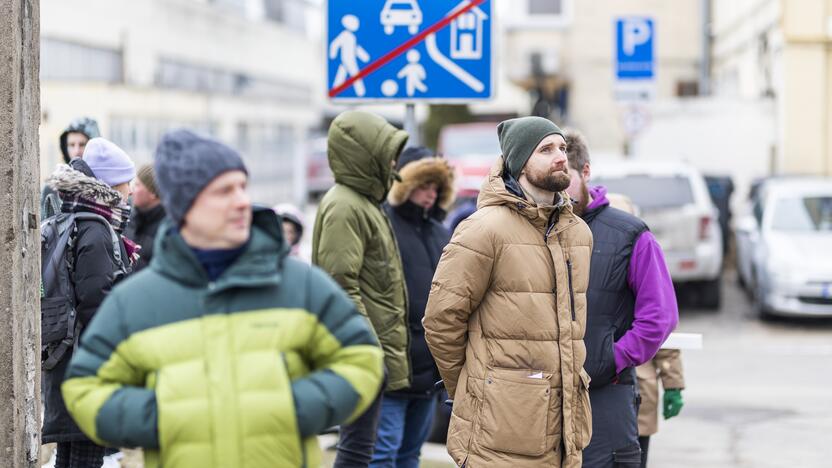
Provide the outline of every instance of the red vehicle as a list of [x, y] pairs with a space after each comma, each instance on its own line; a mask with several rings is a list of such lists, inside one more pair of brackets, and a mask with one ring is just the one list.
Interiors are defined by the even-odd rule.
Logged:
[[443, 127], [439, 135], [438, 150], [456, 170], [456, 177], [457, 195], [459, 199], [475, 198], [479, 192], [482, 182], [488, 175], [491, 168], [501, 153], [496, 130], [497, 123], [484, 122], [482, 123], [454, 124]]

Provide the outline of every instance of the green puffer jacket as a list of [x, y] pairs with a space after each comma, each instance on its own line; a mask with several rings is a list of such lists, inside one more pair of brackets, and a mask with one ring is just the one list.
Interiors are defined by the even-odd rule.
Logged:
[[377, 395], [383, 377], [382, 354], [374, 337], [348, 297], [323, 272], [286, 256], [288, 249], [283, 240], [278, 217], [271, 210], [255, 209], [251, 238], [243, 254], [215, 281], [211, 283], [193, 252], [167, 221], [160, 229], [151, 266], [117, 286], [100, 307], [71, 362], [62, 390], [69, 411], [84, 433], [100, 444], [119, 447], [145, 447], [145, 467], [235, 467], [239, 468], [321, 466], [316, 434], [328, 427], [351, 420], [365, 410]]
[[410, 387], [411, 373], [408, 355], [409, 337], [407, 315], [407, 300], [401, 261], [391, 225], [381, 207], [392, 184], [394, 173], [392, 165], [397, 159], [408, 138], [406, 132], [397, 129], [380, 117], [370, 113], [353, 111], [341, 114], [331, 124], [328, 139], [328, 159], [337, 184], [322, 198], [314, 225], [312, 260], [334, 278], [354, 301], [360, 313], [368, 318], [384, 350], [389, 392]]

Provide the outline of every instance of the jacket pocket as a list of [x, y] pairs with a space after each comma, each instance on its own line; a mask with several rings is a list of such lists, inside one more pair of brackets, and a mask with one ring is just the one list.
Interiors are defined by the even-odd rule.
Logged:
[[576, 449], [581, 450], [588, 446], [592, 436], [592, 413], [589, 395], [590, 376], [581, 368], [580, 375], [580, 384], [578, 385], [573, 414], [573, 423]]
[[540, 378], [531, 378], [535, 371], [496, 369], [488, 372], [484, 385], [483, 398], [478, 435], [480, 445], [495, 451], [528, 456], [539, 456], [554, 448], [546, 445], [553, 438], [547, 437], [547, 429], [548, 411], [543, 410], [549, 407], [551, 394], [550, 375], [544, 375]]
[[624, 448], [613, 450], [613, 459], [615, 468], [639, 468], [641, 465], [641, 449], [639, 444], [632, 444]]
[[446, 445], [448, 452], [453, 459], [457, 466], [463, 466], [468, 456], [471, 437], [473, 432], [473, 423], [465, 420], [458, 416], [452, 411], [451, 413]]

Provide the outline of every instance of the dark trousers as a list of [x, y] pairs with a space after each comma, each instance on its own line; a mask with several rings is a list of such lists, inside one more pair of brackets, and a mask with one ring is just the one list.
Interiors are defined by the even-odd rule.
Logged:
[[[380, 391], [376, 398], [367, 410], [352, 423], [340, 426], [339, 441], [337, 445], [337, 453], [333, 468], [367, 468], [371, 462], [375, 445], [381, 410], [382, 392]], [[381, 388], [386, 388], [386, 373]]]
[[636, 382], [634, 369], [626, 369], [620, 376], [619, 382], [596, 388], [590, 388], [590, 399], [592, 410], [592, 422], [593, 434], [589, 446], [583, 450], [583, 468], [639, 468], [641, 464], [641, 451], [638, 439], [638, 427], [637, 420], [639, 401], [638, 387]]
[[641, 468], [646, 468], [647, 464], [648, 448], [649, 448], [650, 436], [639, 436], [639, 442], [641, 449], [642, 454], [641, 461]]
[[103, 458], [107, 452], [106, 448], [97, 445], [90, 441], [58, 442], [57, 448], [55, 468], [100, 468], [103, 463]]

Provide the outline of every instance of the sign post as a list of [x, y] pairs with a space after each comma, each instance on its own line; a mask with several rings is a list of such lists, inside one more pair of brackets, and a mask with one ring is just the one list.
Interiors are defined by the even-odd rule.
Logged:
[[649, 124], [650, 115], [644, 103], [653, 99], [655, 92], [655, 23], [652, 18], [640, 16], [617, 17], [614, 23], [615, 33], [614, 55], [615, 59], [615, 84], [614, 91], [615, 99], [621, 104], [622, 122], [625, 135], [624, 150], [625, 156], [631, 156], [633, 139]]

